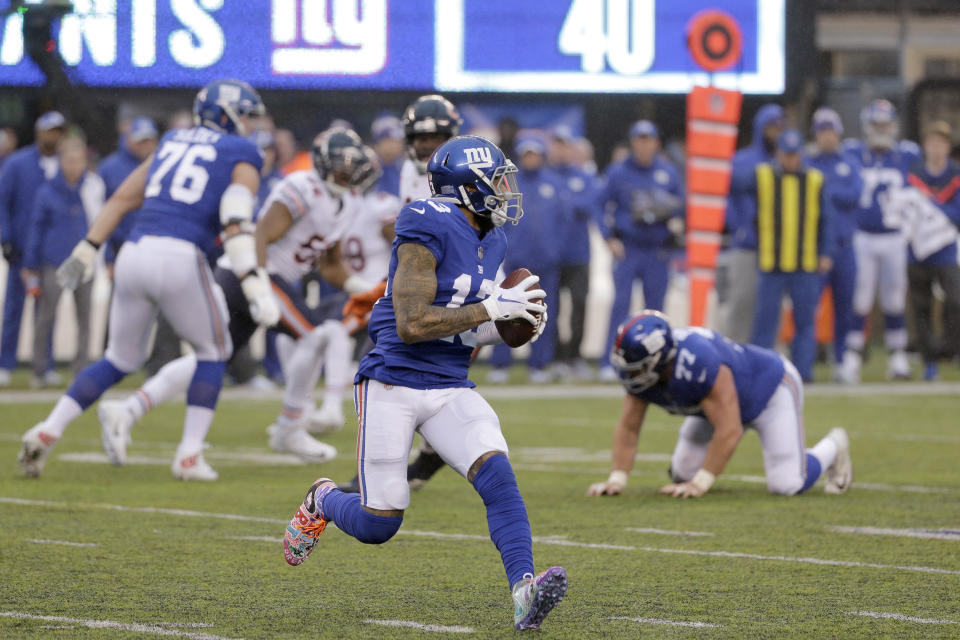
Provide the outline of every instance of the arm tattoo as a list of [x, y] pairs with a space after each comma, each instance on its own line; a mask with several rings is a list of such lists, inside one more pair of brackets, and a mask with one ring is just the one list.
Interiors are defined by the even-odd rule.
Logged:
[[436, 270], [436, 259], [426, 247], [413, 243], [404, 243], [398, 249], [398, 265], [393, 279], [392, 296], [396, 318], [398, 334], [404, 342], [411, 343], [452, 336], [471, 329], [488, 320], [490, 316], [481, 304], [468, 304], [458, 308], [446, 308], [433, 305], [437, 289]]

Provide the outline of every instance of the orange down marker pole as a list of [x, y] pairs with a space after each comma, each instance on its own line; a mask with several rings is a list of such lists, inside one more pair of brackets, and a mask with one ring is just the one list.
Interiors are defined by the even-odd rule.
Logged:
[[[688, 273], [690, 284], [690, 324], [702, 326], [706, 323], [707, 300], [715, 281], [716, 258], [720, 248], [735, 149], [743, 95], [739, 92], [699, 86], [693, 88], [687, 99], [686, 174], [687, 199], [686, 222], [686, 248]], [[695, 62], [708, 71], [718, 71], [734, 65], [740, 59], [742, 42], [739, 26], [730, 15], [718, 10], [704, 10], [694, 16], [688, 26], [688, 47]]]

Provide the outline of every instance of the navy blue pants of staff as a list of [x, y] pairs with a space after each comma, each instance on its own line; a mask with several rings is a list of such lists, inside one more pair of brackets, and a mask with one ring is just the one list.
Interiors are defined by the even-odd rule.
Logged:
[[813, 380], [813, 365], [816, 353], [815, 328], [815, 313], [822, 286], [822, 276], [818, 273], [795, 272], [791, 273], [775, 272], [760, 272], [758, 279], [758, 287], [752, 337], [751, 341], [754, 345], [773, 349], [779, 327], [781, 315], [781, 302], [784, 292], [788, 293], [792, 301], [794, 322], [796, 329], [795, 336], [791, 346], [791, 360], [805, 382]]
[[853, 300], [856, 277], [856, 261], [851, 239], [838, 242], [838, 249], [833, 268], [825, 277], [824, 284], [831, 285], [834, 308], [834, 354], [835, 362], [841, 362], [846, 348], [846, 336], [854, 327], [855, 316], [853, 309]]
[[[531, 272], [541, 277], [539, 285], [546, 293], [546, 301], [548, 305], [548, 321], [540, 338], [530, 346], [530, 354], [527, 362], [528, 368], [536, 370], [543, 369], [552, 363], [554, 359], [557, 333], [557, 322], [555, 311], [559, 293], [560, 266], [544, 267], [526, 266]], [[499, 342], [494, 348], [489, 363], [496, 368], [502, 368], [510, 366], [512, 362], [512, 349], [504, 344]], [[505, 267], [504, 272], [509, 273], [516, 267], [510, 268]]]
[[624, 258], [615, 263], [613, 272], [614, 300], [611, 312], [607, 341], [600, 363], [601, 367], [610, 366], [609, 356], [619, 327], [629, 316], [634, 281], [640, 279], [643, 292], [644, 308], [663, 311], [668, 282], [670, 253], [667, 249], [652, 247], [633, 246], [627, 245]]

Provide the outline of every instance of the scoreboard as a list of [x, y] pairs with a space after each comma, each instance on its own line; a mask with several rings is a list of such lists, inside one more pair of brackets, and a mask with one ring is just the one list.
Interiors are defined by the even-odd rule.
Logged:
[[[74, 11], [62, 18], [53, 36], [74, 83], [106, 87], [196, 87], [216, 77], [239, 77], [262, 89], [377, 89], [551, 93], [683, 93], [707, 79], [686, 50], [686, 24], [695, 13], [707, 7], [719, 7], [736, 18], [743, 34], [743, 57], [738, 67], [712, 76], [715, 85], [754, 94], [780, 94], [785, 87], [784, 0], [471, 0], [74, 0]], [[26, 54], [23, 39], [23, 13], [8, 13], [9, 0], [0, 0], [0, 86], [43, 85], [43, 75]]]

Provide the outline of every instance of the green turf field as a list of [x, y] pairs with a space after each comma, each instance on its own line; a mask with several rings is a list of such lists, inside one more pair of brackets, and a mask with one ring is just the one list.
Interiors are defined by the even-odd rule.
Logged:
[[[323, 467], [296, 464], [267, 450], [264, 428], [274, 417], [279, 402], [223, 400], [209, 437], [208, 459], [222, 476], [216, 484], [189, 484], [173, 481], [168, 468], [180, 430], [183, 405], [158, 409], [133, 430], [132, 465], [119, 469], [100, 463], [99, 427], [92, 412], [70, 427], [39, 480], [23, 479], [15, 460], [20, 434], [48, 412], [50, 404], [0, 404], [0, 631], [0, 638], [268, 638], [512, 637], [512, 609], [499, 556], [488, 537], [481, 501], [466, 482], [446, 468], [413, 499], [400, 533], [385, 546], [368, 548], [330, 527], [309, 561], [297, 568], [286, 566], [279, 541], [284, 527], [312, 480], [322, 473], [344, 481], [354, 473], [354, 425], [328, 438], [342, 456]], [[957, 638], [960, 632], [960, 537], [924, 538], [835, 532], [832, 526], [960, 531], [960, 430], [956, 397], [897, 397], [885, 394], [873, 397], [808, 397], [807, 436], [809, 445], [837, 423], [849, 428], [857, 483], [846, 496], [825, 496], [820, 483], [807, 495], [787, 499], [766, 494], [757, 437], [748, 432], [726, 473], [706, 497], [685, 503], [655, 494], [663, 483], [679, 422], [656, 409], [650, 412], [630, 486], [622, 497], [587, 499], [585, 489], [607, 475], [610, 434], [620, 406], [618, 399], [551, 399], [495, 400], [532, 521], [537, 569], [563, 564], [571, 580], [566, 599], [543, 623], [542, 638], [617, 638]], [[373, 621], [398, 621], [438, 626], [436, 630], [379, 625]], [[851, 612], [907, 616], [924, 621], [871, 617]]]

